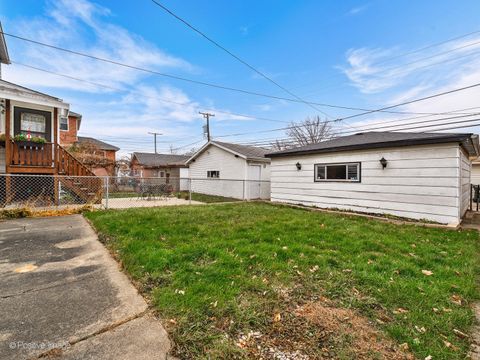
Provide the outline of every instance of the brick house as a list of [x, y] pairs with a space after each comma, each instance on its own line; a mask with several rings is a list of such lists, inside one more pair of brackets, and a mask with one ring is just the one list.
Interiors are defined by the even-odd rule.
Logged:
[[184, 155], [146, 153], [134, 152], [131, 159], [130, 166], [132, 176], [146, 178], [150, 177], [161, 178], [188, 178], [188, 165], [185, 164], [189, 157]]
[[90, 164], [86, 163], [94, 173], [98, 176], [115, 176], [116, 152], [120, 149], [117, 147], [112, 145], [94, 138], [90, 137], [77, 136], [78, 139], [74, 146], [79, 146], [91, 149], [90, 157], [96, 158], [96, 163]]
[[80, 114], [70, 111], [67, 117], [61, 117], [59, 121], [60, 133], [60, 144], [64, 146], [71, 145], [78, 141], [77, 134], [80, 128], [82, 117]]
[[[116, 153], [120, 148], [91, 137], [87, 137], [77, 136], [80, 129], [82, 119], [82, 115], [69, 110], [68, 117], [60, 117], [59, 122], [59, 128], [60, 144], [65, 147], [71, 149], [79, 160], [92, 170], [93, 173], [98, 176], [115, 176], [115, 171]], [[84, 152], [75, 152], [75, 149], [80, 149]]]
[[180, 191], [187, 190], [189, 181], [188, 182], [189, 172], [188, 165], [185, 164], [189, 157], [184, 155], [147, 153], [133, 152], [130, 163], [131, 175], [142, 180], [138, 181], [153, 183], [170, 184], [173, 191]]

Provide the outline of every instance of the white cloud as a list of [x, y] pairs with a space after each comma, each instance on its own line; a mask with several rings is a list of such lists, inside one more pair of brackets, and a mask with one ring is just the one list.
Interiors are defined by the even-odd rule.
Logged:
[[385, 49], [381, 48], [366, 48], [350, 49], [346, 54], [347, 65], [339, 67], [355, 87], [365, 94], [372, 94], [394, 89], [399, 86], [408, 86], [412, 84], [436, 84], [440, 79], [446, 83], [454, 78], [473, 62], [480, 46], [480, 37], [449, 42], [440, 46], [430, 47], [421, 51], [409, 52], [399, 47]]
[[[50, 3], [45, 16], [25, 19], [12, 23], [10, 32], [46, 43], [137, 66], [159, 70], [167, 68], [175, 68], [183, 70], [192, 70], [193, 66], [184, 60], [166, 53], [153, 44], [119, 26], [109, 22], [110, 10], [85, 0], [62, 0]], [[8, 38], [11, 56], [14, 61], [24, 62], [45, 69], [116, 87], [134, 83], [149, 75], [138, 71], [78, 56]], [[91, 92], [105, 92], [105, 89], [78, 82], [63, 79], [12, 65], [5, 68], [5, 78], [14, 82], [19, 82], [28, 86], [45, 86], [83, 90]]]
[[366, 4], [356, 7], [350, 9], [347, 14], [353, 16], [365, 11], [370, 5], [371, 4]]

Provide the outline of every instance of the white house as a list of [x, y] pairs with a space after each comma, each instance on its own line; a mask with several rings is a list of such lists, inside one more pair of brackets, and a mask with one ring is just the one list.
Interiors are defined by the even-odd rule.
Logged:
[[430, 133], [368, 132], [337, 138], [308, 146], [267, 154], [271, 159], [271, 197], [272, 201], [370, 213], [385, 214], [458, 226], [469, 205], [471, 164], [468, 157], [479, 156], [479, 147], [478, 136], [470, 134]]
[[189, 167], [189, 173], [193, 192], [230, 197], [241, 199], [268, 199], [270, 195], [270, 159], [265, 157], [266, 150], [261, 148], [236, 144], [214, 141], [209, 141], [192, 156], [188, 159], [186, 163]]
[[471, 183], [474, 185], [480, 185], [480, 158], [475, 158], [477, 159], [472, 160], [471, 179]]

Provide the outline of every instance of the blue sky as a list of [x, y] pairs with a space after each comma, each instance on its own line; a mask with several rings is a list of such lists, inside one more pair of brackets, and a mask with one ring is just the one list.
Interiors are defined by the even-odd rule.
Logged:
[[[403, 56], [414, 50], [479, 30], [480, 3], [476, 1], [276, 1], [181, 1], [165, 0], [164, 4], [257, 68], [302, 98], [323, 103], [365, 108], [376, 108], [474, 83], [480, 81], [480, 33]], [[166, 151], [172, 144], [180, 152], [190, 149], [189, 144], [201, 145], [203, 120], [198, 113], [199, 108], [216, 112], [211, 125], [213, 138], [241, 142], [285, 137], [281, 131], [268, 133], [260, 131], [286, 126], [288, 122], [319, 114], [307, 105], [230, 92], [168, 79], [51, 50], [7, 37], [10, 55], [15, 64], [4, 68], [4, 78], [61, 98], [70, 103], [71, 110], [84, 114], [81, 134], [93, 136], [122, 147], [122, 153], [153, 150], [151, 131], [162, 131], [160, 148]], [[168, 15], [149, 0], [139, 0], [134, 2], [71, 0], [48, 1], [28, 0], [3, 0], [0, 5], [0, 18], [6, 32], [157, 71], [278, 96], [291, 97], [232, 58]], [[469, 90], [464, 92], [395, 109], [407, 112], [446, 112], [478, 106], [479, 90]], [[392, 125], [413, 123], [406, 115], [381, 113], [352, 119], [336, 126], [339, 132], [388, 120]], [[17, 62], [107, 85], [109, 89], [44, 73], [21, 66]], [[359, 111], [320, 107], [331, 119], [353, 114]], [[228, 112], [273, 120], [268, 121], [227, 114]], [[250, 133], [242, 136], [219, 137], [234, 133]], [[428, 121], [440, 116], [423, 118]]]

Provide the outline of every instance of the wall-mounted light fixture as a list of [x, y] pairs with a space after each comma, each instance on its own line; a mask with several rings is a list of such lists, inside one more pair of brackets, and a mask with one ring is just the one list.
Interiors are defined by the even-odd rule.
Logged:
[[386, 159], [383, 157], [379, 160], [381, 164], [383, 169], [385, 169], [387, 167], [387, 163], [388, 163]]
[[302, 167], [300, 163], [298, 162], [297, 161], [296, 166], [297, 170], [301, 170]]

